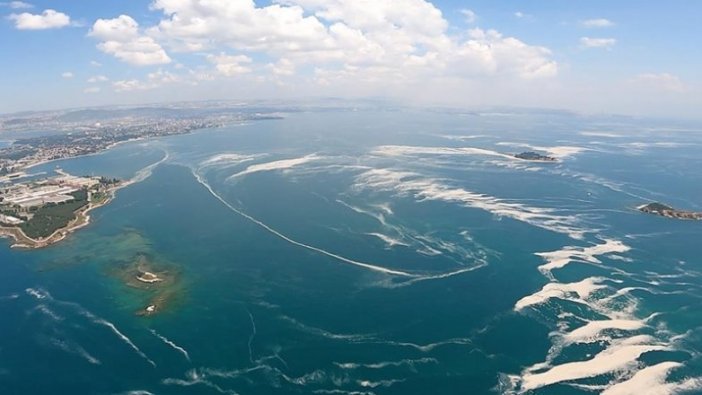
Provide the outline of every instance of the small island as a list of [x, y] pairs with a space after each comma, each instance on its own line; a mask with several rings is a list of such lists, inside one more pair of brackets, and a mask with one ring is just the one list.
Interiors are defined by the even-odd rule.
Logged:
[[642, 212], [662, 216], [668, 218], [678, 219], [683, 220], [702, 220], [702, 212], [695, 212], [679, 210], [658, 202], [654, 202], [638, 207], [637, 209]]
[[90, 220], [89, 212], [110, 202], [116, 190], [126, 184], [119, 180], [102, 177], [76, 177], [57, 169], [58, 176], [33, 180], [28, 182], [5, 185], [0, 188], [0, 237], [11, 237], [15, 242], [12, 247], [27, 248], [42, 248], [56, 243], [64, 239], [71, 233], [87, 225]]
[[125, 264], [115, 266], [115, 274], [122, 280], [124, 284], [133, 289], [142, 292], [147, 299], [142, 307], [134, 313], [140, 316], [150, 316], [160, 312], [178, 295], [179, 289], [178, 272], [173, 264], [171, 264], [147, 253], [138, 253], [130, 260]]
[[557, 162], [557, 158], [541, 154], [532, 151], [523, 152], [513, 156], [518, 159], [530, 161], [549, 162]]

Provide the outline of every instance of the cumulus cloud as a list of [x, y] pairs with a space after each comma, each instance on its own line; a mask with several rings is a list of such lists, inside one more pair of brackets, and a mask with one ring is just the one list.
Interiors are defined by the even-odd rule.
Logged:
[[[152, 8], [163, 12], [164, 18], [147, 33], [177, 51], [203, 51], [228, 47], [240, 53], [261, 53], [275, 60], [266, 67], [276, 75], [291, 75], [306, 65], [314, 66], [318, 82], [347, 77], [381, 80], [387, 78], [400, 80], [448, 74], [465, 77], [487, 76], [504, 74], [528, 79], [552, 76], [557, 73], [557, 65], [548, 49], [528, 44], [516, 38], [503, 36], [498, 31], [475, 30], [467, 37], [449, 34], [449, 24], [437, 7], [425, 0], [386, 0], [364, 1], [324, 0], [280, 0], [270, 5], [258, 7], [253, 1], [212, 0], [205, 2], [190, 0], [155, 0]], [[207, 56], [219, 74], [231, 76], [251, 71], [249, 58], [221, 54]], [[474, 13], [463, 13], [474, 19]]]
[[249, 73], [253, 70], [248, 65], [252, 63], [252, 59], [244, 55], [228, 55], [221, 53], [218, 55], [208, 55], [207, 60], [215, 65], [215, 68], [219, 74], [229, 77]]
[[113, 19], [98, 19], [94, 24], [89, 35], [102, 41], [96, 46], [103, 52], [114, 56], [121, 61], [131, 64], [140, 66], [166, 64], [171, 62], [170, 58], [163, 48], [151, 37], [141, 34], [138, 23], [128, 15], [122, 15]]
[[686, 90], [686, 86], [679, 77], [668, 73], [644, 73], [636, 76], [633, 80], [634, 83], [643, 87], [672, 92], [683, 92]]
[[583, 37], [580, 39], [580, 43], [583, 48], [604, 48], [610, 50], [617, 42], [617, 40], [613, 38], [599, 38]]
[[147, 74], [147, 78], [143, 80], [134, 79], [126, 80], [121, 80], [113, 82], [112, 86], [116, 92], [141, 91], [154, 89], [164, 85], [182, 81], [181, 77], [168, 71], [158, 70], [159, 71]]
[[63, 72], [61, 75], [62, 78], [67, 79], [71, 79], [75, 76], [74, 75], [72, 72], [66, 71], [68, 72]]
[[47, 9], [40, 14], [32, 14], [27, 12], [19, 14], [10, 14], [9, 19], [13, 21], [16, 29], [23, 30], [40, 30], [60, 28], [68, 26], [71, 24], [71, 20], [69, 16], [63, 13], [51, 9]]
[[615, 25], [613, 22], [607, 19], [603, 18], [599, 18], [595, 19], [591, 19], [585, 20], [581, 22], [581, 25], [588, 28], [598, 28], [611, 27]]
[[109, 78], [103, 75], [98, 75], [90, 77], [87, 81], [89, 83], [96, 83], [105, 82], [109, 81]]
[[459, 12], [464, 16], [466, 22], [470, 24], [475, 23], [477, 19], [477, 16], [475, 12], [469, 9], [463, 9]]
[[295, 74], [295, 67], [294, 63], [289, 60], [290, 59], [282, 58], [277, 62], [268, 64], [267, 67], [274, 75], [281, 76], [290, 76]]

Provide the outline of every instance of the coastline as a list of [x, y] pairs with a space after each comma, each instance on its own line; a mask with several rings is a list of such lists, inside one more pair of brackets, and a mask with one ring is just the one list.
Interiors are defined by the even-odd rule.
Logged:
[[86, 157], [98, 155], [103, 153], [111, 149], [120, 145], [128, 143], [138, 141], [145, 140], [148, 138], [139, 137], [114, 143], [98, 151], [86, 154], [73, 156], [69, 156], [64, 158], [60, 158], [44, 160], [33, 163], [30, 164], [21, 168], [21, 171], [25, 171], [35, 167], [54, 162], [73, 159]]
[[9, 248], [26, 249], [38, 249], [50, 246], [65, 240], [68, 236], [76, 231], [89, 225], [91, 219], [90, 212], [108, 204], [113, 200], [118, 190], [131, 184], [125, 182], [111, 188], [107, 192], [107, 197], [104, 201], [97, 203], [91, 203], [75, 212], [76, 217], [66, 226], [57, 230], [48, 237], [39, 239], [35, 239], [28, 237], [20, 227], [0, 227], [0, 238], [7, 238], [11, 239], [15, 242]]

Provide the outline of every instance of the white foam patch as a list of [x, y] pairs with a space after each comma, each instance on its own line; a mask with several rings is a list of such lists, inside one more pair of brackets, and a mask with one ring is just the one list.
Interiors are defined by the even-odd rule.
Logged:
[[151, 329], [150, 332], [166, 344], [180, 353], [190, 362], [190, 358], [189, 354], [184, 348], [179, 346], [167, 338], [156, 332], [155, 330]]
[[592, 293], [600, 289], [607, 288], [602, 283], [606, 279], [599, 277], [591, 277], [579, 282], [563, 284], [561, 283], [551, 283], [547, 284], [539, 291], [531, 295], [524, 297], [517, 302], [514, 307], [515, 311], [520, 311], [528, 307], [539, 305], [545, 303], [554, 298], [565, 300], [587, 305], [587, 300]]
[[12, 294], [1, 297], [0, 296], [0, 300], [15, 300], [19, 298], [19, 294], [14, 293]]
[[138, 171], [132, 178], [122, 185], [123, 187], [142, 182], [149, 178], [153, 173], [154, 170], [159, 166], [169, 160], [170, 156], [169, 152], [164, 150], [164, 156], [158, 161]]
[[295, 326], [297, 329], [307, 333], [335, 340], [344, 340], [358, 343], [369, 342], [375, 339], [375, 335], [365, 334], [341, 334], [335, 333], [319, 328], [309, 326], [289, 316], [281, 315], [279, 318]]
[[248, 315], [250, 319], [250, 322], [252, 327], [252, 331], [247, 343], [249, 355], [249, 359], [252, 364], [254, 363], [253, 354], [253, 342], [255, 337], [257, 333], [257, 329], [255, 323], [255, 321], [253, 315], [250, 311], [247, 310]]
[[416, 365], [427, 364], [438, 364], [438, 359], [426, 357], [428, 358], [410, 359], [405, 359], [398, 361], [385, 361], [373, 363], [334, 363], [339, 367], [347, 370], [364, 368], [367, 369], [383, 369], [389, 367], [408, 367], [414, 369]]
[[246, 169], [227, 178], [227, 180], [231, 180], [255, 173], [269, 171], [286, 170], [314, 161], [323, 158], [315, 154], [311, 154], [303, 157], [276, 161], [252, 165], [247, 167]]
[[40, 289], [28, 288], [24, 291], [29, 295], [32, 296], [39, 300], [47, 299], [52, 299], [50, 294], [46, 290]]
[[558, 383], [599, 376], [604, 374], [631, 369], [637, 365], [637, 359], [646, 352], [660, 350], [668, 350], [669, 348], [656, 342], [651, 336], [640, 335], [616, 342], [590, 360], [565, 363], [553, 367], [542, 373], [527, 373], [522, 376], [521, 389], [527, 391]]
[[437, 348], [445, 346], [466, 345], [473, 345], [472, 339], [464, 338], [455, 338], [427, 344], [418, 344], [409, 342], [393, 341], [379, 341], [376, 343], [401, 347], [408, 347], [413, 348], [424, 353], [430, 352]]
[[627, 380], [616, 384], [605, 390], [601, 395], [666, 395], [692, 391], [702, 389], [702, 382], [699, 378], [695, 379], [689, 379], [679, 383], [667, 383], [666, 380], [671, 371], [682, 366], [682, 364], [677, 362], [663, 362], [656, 365], [645, 368], [639, 371]]
[[326, 381], [327, 377], [326, 373], [321, 370], [316, 370], [299, 377], [291, 377], [281, 373], [281, 375], [285, 380], [291, 383], [296, 385], [305, 386], [311, 384], [320, 384]]
[[156, 367], [156, 363], [148, 357], [125, 335], [112, 323], [103, 319], [96, 317], [89, 313], [88, 317], [93, 319], [93, 322], [107, 327], [125, 343], [129, 346], [140, 356], [153, 366]]
[[202, 162], [201, 162], [200, 166], [203, 167], [215, 166], [236, 165], [251, 161], [261, 156], [259, 155], [248, 155], [233, 153], [227, 153], [215, 155]]
[[437, 137], [441, 137], [450, 140], [464, 141], [482, 138], [487, 138], [491, 136], [478, 134], [476, 135], [440, 135]]
[[393, 191], [400, 194], [410, 195], [420, 200], [433, 200], [459, 203], [465, 206], [484, 210], [497, 216], [510, 218], [552, 231], [566, 234], [575, 239], [582, 239], [587, 230], [580, 228], [577, 216], [557, 214], [553, 209], [545, 208], [531, 207], [524, 204], [513, 202], [483, 194], [473, 192], [460, 188], [451, 187], [439, 180], [428, 178], [423, 178], [416, 173], [386, 169], [373, 169], [358, 175], [354, 187], [358, 189], [368, 188], [378, 190]]
[[512, 160], [517, 160], [514, 156], [487, 149], [471, 147], [461, 147], [457, 148], [447, 147], [404, 146], [399, 145], [388, 145], [377, 147], [370, 152], [374, 155], [391, 156], [408, 156], [431, 155], [458, 155], [460, 156], [473, 155], [494, 156]]
[[371, 232], [373, 233], [367, 233], [367, 235], [376, 237], [383, 241], [389, 249], [390, 248], [400, 245], [398, 246], [408, 246], [410, 245], [406, 243], [399, 239], [394, 238], [390, 236], [375, 232]]
[[34, 311], [38, 311], [51, 318], [52, 320], [57, 321], [63, 321], [63, 317], [56, 313], [47, 306], [44, 304], [39, 304], [32, 310]]
[[194, 370], [191, 370], [185, 373], [187, 379], [183, 380], [184, 379], [167, 378], [161, 381], [165, 385], [174, 385], [178, 386], [187, 387], [198, 385], [202, 385], [207, 387], [213, 389], [219, 393], [231, 395], [238, 395], [237, 391], [229, 390], [225, 389], [216, 384], [209, 381], [198, 372]]
[[611, 319], [613, 320], [607, 320], [591, 321], [581, 327], [574, 330], [563, 335], [562, 338], [566, 345], [578, 343], [590, 343], [598, 340], [601, 333], [606, 330], [637, 331], [645, 326], [644, 320]]
[[539, 270], [549, 278], [553, 278], [551, 274], [552, 270], [562, 268], [575, 261], [586, 262], [598, 264], [602, 262], [595, 257], [613, 253], [624, 253], [630, 251], [630, 247], [617, 240], [607, 239], [604, 243], [588, 247], [567, 247], [558, 251], [537, 253], [535, 255], [542, 257], [547, 263], [543, 265], [539, 266]]
[[108, 328], [119, 338], [137, 353], [141, 357], [151, 364], [152, 366], [156, 367], [156, 364], [149, 358], [125, 335], [112, 323], [95, 315], [78, 304], [77, 303], [62, 301], [54, 299], [48, 291], [41, 289], [27, 288], [25, 292], [39, 300], [46, 300], [61, 305], [68, 306], [78, 311], [79, 314], [89, 319], [96, 324], [102, 325]]
[[366, 388], [389, 387], [396, 383], [406, 381], [403, 379], [395, 379], [391, 380], [382, 380], [378, 381], [364, 380], [357, 380], [356, 383], [360, 386]]
[[51, 344], [56, 347], [68, 353], [77, 355], [81, 357], [91, 364], [100, 365], [101, 363], [98, 359], [89, 354], [84, 348], [77, 344], [63, 340], [52, 338], [51, 340]]
[[578, 133], [583, 136], [594, 137], [616, 138], [621, 138], [626, 137], [621, 135], [609, 132], [593, 131], [585, 131]]
[[327, 256], [339, 261], [381, 273], [407, 277], [413, 277], [413, 275], [402, 271], [390, 269], [383, 267], [350, 259], [333, 253], [292, 239], [286, 236], [262, 222], [236, 208], [215, 192], [210, 185], [202, 177], [193, 170], [193, 174], [201, 185], [203, 185], [210, 193], [214, 197], [231, 210], [252, 222], [261, 227], [270, 233], [292, 244]]

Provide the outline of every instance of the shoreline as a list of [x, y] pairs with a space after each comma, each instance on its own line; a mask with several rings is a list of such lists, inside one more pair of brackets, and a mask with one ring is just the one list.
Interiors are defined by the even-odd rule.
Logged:
[[48, 247], [64, 240], [72, 233], [89, 225], [91, 220], [90, 212], [108, 204], [114, 199], [118, 190], [129, 185], [129, 183], [125, 182], [111, 188], [107, 192], [108, 196], [103, 202], [97, 203], [91, 203], [75, 212], [76, 217], [66, 226], [57, 230], [48, 237], [39, 239], [35, 239], [28, 237], [20, 227], [12, 227], [0, 226], [0, 238], [6, 238], [14, 240], [9, 248], [20, 249], [38, 249]]
[[20, 171], [24, 171], [43, 165], [64, 160], [68, 160], [98, 155], [103, 153], [107, 151], [120, 145], [136, 141], [147, 140], [147, 138], [139, 137], [114, 143], [98, 151], [86, 154], [66, 157], [64, 158], [49, 159], [36, 162], [28, 165], [21, 168]]

